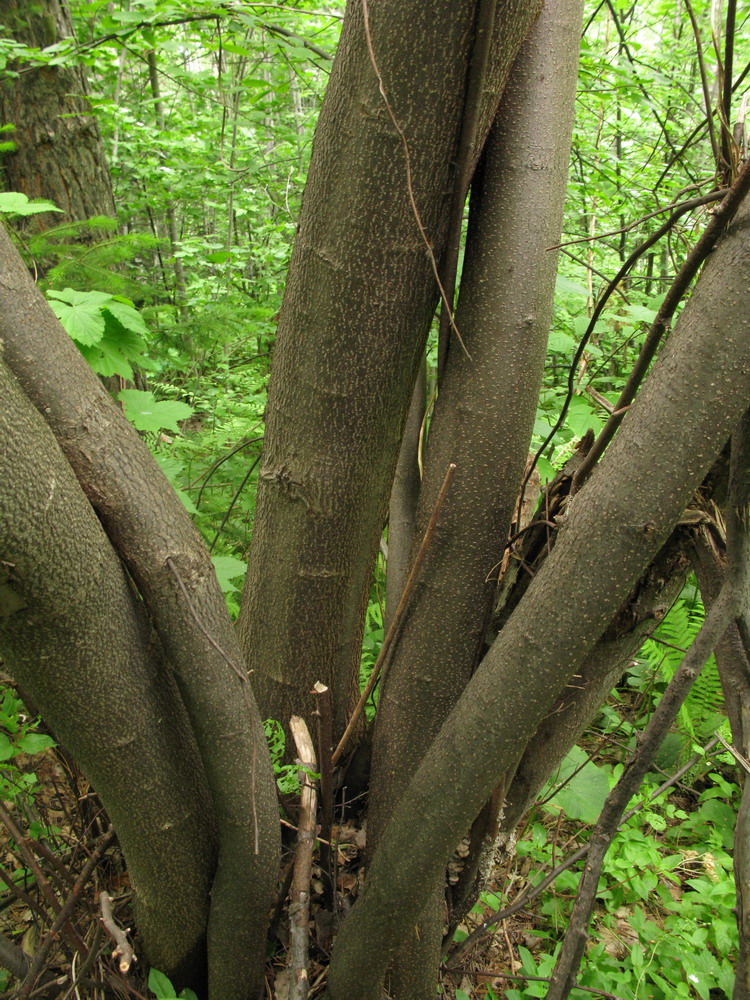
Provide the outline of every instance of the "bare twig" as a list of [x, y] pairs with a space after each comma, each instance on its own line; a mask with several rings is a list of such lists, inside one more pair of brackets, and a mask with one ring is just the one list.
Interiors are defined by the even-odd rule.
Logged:
[[397, 634], [414, 585], [418, 577], [445, 499], [451, 483], [456, 467], [455, 463], [451, 463], [448, 467], [431, 515], [405, 584], [397, 607], [392, 618], [370, 678], [354, 710], [344, 733], [331, 759], [331, 763], [335, 766], [341, 758], [383, 668], [393, 641]]
[[669, 289], [648, 332], [638, 357], [611, 415], [575, 475], [572, 487], [573, 492], [580, 489], [601, 455], [613, 437], [645, 376], [649, 366], [679, 304], [699, 269], [732, 219], [750, 189], [750, 161], [748, 161], [714, 213], [700, 238], [688, 256]]
[[[79, 901], [82, 890], [114, 837], [114, 831], [111, 825], [106, 832], [100, 837], [75, 882], [70, 893], [58, 913], [44, 939], [37, 950], [17, 995], [17, 1000], [25, 1000], [33, 995], [35, 986], [51, 948], [55, 944], [62, 929], [71, 917], [75, 907]], [[91, 957], [90, 951], [88, 955], [84, 954], [83, 966], [86, 968]]]
[[115, 921], [112, 912], [112, 900], [108, 893], [103, 890], [100, 895], [101, 922], [107, 932], [116, 944], [111, 956], [119, 960], [118, 965], [119, 971], [124, 974], [128, 972], [133, 962], [137, 960], [132, 947], [127, 937], [127, 930], [123, 930]]
[[[666, 234], [684, 213], [718, 199], [723, 192], [712, 192], [687, 201], [676, 207], [667, 220], [650, 236], [636, 247], [625, 261], [598, 300], [586, 329], [580, 340], [569, 369], [566, 396], [556, 422], [536, 452], [533, 461], [528, 469], [521, 487], [522, 496], [539, 459], [554, 438], [564, 422], [574, 394], [580, 361], [607, 302], [640, 257]], [[614, 410], [623, 409], [619, 401]]]
[[[309, 959], [309, 909], [313, 851], [316, 838], [316, 815], [317, 793], [308, 773], [304, 770], [299, 773], [302, 785], [298, 837], [290, 895], [290, 943], [288, 967], [290, 975], [289, 1000], [307, 1000], [309, 989], [308, 963]], [[291, 716], [290, 725], [300, 763], [307, 769], [316, 770], [315, 749], [306, 724], [301, 717]]]
[[703, 93], [711, 144], [715, 164], [718, 171], [720, 160], [720, 151], [713, 121], [713, 117], [710, 113], [711, 107], [710, 85], [708, 79], [703, 52], [703, 46], [700, 29], [690, 0], [683, 0], [690, 19], [696, 45], [696, 51]]
[[[42, 871], [31, 847], [33, 841], [22, 833], [4, 807], [0, 803], [0, 819], [16, 843], [18, 850], [27, 866], [32, 872], [47, 903], [56, 916], [60, 913], [61, 907], [59, 900]], [[71, 948], [85, 957], [88, 953], [85, 943], [74, 927], [63, 924], [62, 930]]]
[[317, 706], [318, 754], [320, 777], [321, 815], [321, 825], [319, 839], [321, 845], [320, 854], [320, 864], [323, 874], [325, 907], [333, 912], [335, 897], [331, 859], [331, 832], [333, 820], [333, 783], [331, 758], [333, 746], [332, 702], [329, 688], [318, 681], [313, 688], [313, 692], [317, 700]]

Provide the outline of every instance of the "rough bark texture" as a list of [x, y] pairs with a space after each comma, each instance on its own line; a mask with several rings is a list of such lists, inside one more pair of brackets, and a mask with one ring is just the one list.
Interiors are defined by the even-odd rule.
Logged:
[[5, 232], [0, 234], [0, 340], [4, 341], [6, 360], [24, 390], [51, 427], [74, 472], [143, 597], [174, 672], [202, 758], [213, 800], [219, 839], [218, 867], [212, 887], [208, 936], [209, 958], [209, 997], [214, 1000], [254, 1000], [262, 981], [266, 917], [274, 897], [279, 851], [279, 835], [275, 783], [261, 723], [248, 685], [239, 679], [245, 667], [208, 553], [178, 498], [145, 445], [119, 411], [57, 321], [28, 274]]
[[202, 984], [205, 973], [205, 936], [210, 885], [215, 863], [215, 834], [206, 780], [185, 712], [160, 648], [145, 619], [143, 608], [50, 430], [0, 359], [0, 646], [7, 670], [29, 693], [58, 738], [73, 755], [103, 799], [126, 855], [131, 882], [135, 891], [138, 926], [150, 963], [185, 982]]
[[[25, 66], [16, 78], [6, 77], [0, 85], [0, 123], [15, 125], [14, 140], [18, 149], [2, 159], [4, 189], [19, 191], [31, 198], [48, 198], [65, 212], [68, 220], [83, 220], [95, 216], [116, 214], [111, 181], [96, 120], [91, 112], [83, 67], [69, 65], [32, 68]], [[0, 22], [15, 39], [32, 47], [43, 48], [74, 34], [65, 0], [45, 0], [31, 4], [20, 0], [0, 0]], [[28, 224], [41, 229], [66, 218], [50, 213], [31, 217]]]
[[[239, 630], [262, 712], [283, 721], [309, 709], [306, 693], [319, 680], [333, 690], [335, 734], [342, 732], [360, 657], [362, 619], [407, 408], [436, 296], [433, 268], [411, 206], [403, 142], [392, 122], [368, 53], [362, 3], [348, 5], [338, 52], [318, 124], [301, 219], [282, 307], [269, 394], [264, 455], [260, 471], [254, 534]], [[412, 192], [435, 258], [441, 257], [454, 178], [451, 162], [456, 155], [476, 6], [473, 0], [381, 0], [368, 6], [371, 43], [390, 106], [408, 144]], [[486, 133], [509, 69], [539, 5], [507, 0], [496, 25], [493, 58], [482, 107], [482, 136]]]
[[341, 931], [329, 975], [328, 1000], [342, 1000], [354, 992], [363, 1000], [376, 1000], [387, 964], [407, 933], [415, 902], [438, 879], [453, 849], [499, 779], [551, 708], [555, 697], [583, 661], [666, 538], [746, 407], [750, 388], [750, 315], [735, 308], [750, 283], [750, 205], [747, 201], [710, 258], [652, 374], [622, 424], [621, 430], [583, 490], [570, 503], [557, 545], [470, 682], [406, 790], [376, 851], [364, 890]]
[[[546, 7], [518, 55], [474, 184], [466, 255], [456, 320], [470, 357], [455, 343], [451, 346], [432, 423], [417, 520], [417, 533], [420, 537], [449, 463], [456, 463], [456, 473], [427, 558], [425, 571], [416, 588], [385, 679], [376, 720], [368, 826], [370, 847], [376, 846], [392, 812], [426, 750], [463, 690], [480, 658], [499, 566], [528, 453], [551, 318], [557, 260], [546, 248], [559, 241], [568, 171], [582, 9], [579, 0]], [[397, 977], [390, 979], [394, 996], [407, 998], [422, 980], [422, 991], [433, 986], [438, 966], [433, 952], [432, 974], [416, 968], [415, 953], [430, 948], [421, 927], [417, 937], [406, 942]]]

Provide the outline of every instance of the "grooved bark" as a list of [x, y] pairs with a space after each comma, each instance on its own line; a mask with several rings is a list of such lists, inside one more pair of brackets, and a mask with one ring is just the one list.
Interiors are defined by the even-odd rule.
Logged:
[[402, 902], [418, 898], [440, 877], [453, 849], [499, 779], [549, 711], [555, 697], [586, 656], [674, 526], [692, 494], [703, 479], [747, 405], [750, 388], [750, 314], [738, 312], [736, 303], [750, 284], [750, 203], [748, 199], [709, 259], [665, 349], [598, 468], [571, 504], [556, 547], [478, 669], [413, 777], [376, 850], [364, 890], [341, 931], [329, 975], [328, 1000], [351, 996], [355, 982], [358, 997], [374, 997], [391, 956], [404, 938], [412, 910]]
[[[406, 411], [436, 298], [433, 268], [410, 203], [404, 147], [380, 91], [367, 46], [362, 3], [348, 4], [337, 56], [316, 133], [311, 166], [279, 325], [269, 394], [264, 455], [260, 471], [255, 526], [239, 628], [262, 712], [285, 722], [292, 713], [305, 714], [307, 693], [317, 680], [332, 688], [335, 736], [342, 733], [360, 659], [362, 620]], [[434, 256], [440, 259], [454, 180], [451, 162], [456, 154], [475, 15], [475, 0], [381, 0], [368, 6], [372, 47], [390, 106], [408, 144], [411, 189]], [[495, 31], [494, 57], [482, 104], [479, 134], [486, 135], [503, 82], [539, 4], [508, 0]]]
[[100, 795], [112, 819], [126, 857], [135, 896], [138, 925], [149, 961], [180, 980], [202, 986], [205, 974], [205, 937], [210, 885], [215, 863], [215, 830], [206, 779], [184, 709], [158, 643], [150, 632], [144, 611], [98, 521], [45, 422], [19, 388], [0, 357], [0, 648], [8, 672], [27, 690], [62, 744], [72, 753]]
[[[48, 198], [65, 212], [69, 220], [83, 220], [95, 216], [114, 216], [115, 208], [109, 171], [104, 154], [98, 127], [89, 105], [86, 79], [82, 66], [71, 65], [24, 68], [15, 78], [6, 77], [0, 85], [0, 123], [15, 125], [14, 140], [18, 149], [2, 159], [5, 189], [23, 192], [30, 198]], [[0, 22], [20, 41], [32, 47], [43, 48], [74, 34], [65, 0], [45, 0], [32, 4], [18, 0], [0, 0]], [[56, 214], [40, 214], [27, 221], [30, 228], [45, 228], [65, 218]]]

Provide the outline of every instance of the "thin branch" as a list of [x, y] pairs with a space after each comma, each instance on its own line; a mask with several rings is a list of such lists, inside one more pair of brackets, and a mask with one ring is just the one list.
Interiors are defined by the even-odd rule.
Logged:
[[480, 109], [489, 63], [498, 0], [478, 0], [475, 28], [457, 157], [457, 167], [449, 215], [448, 232], [443, 260], [442, 276], [445, 293], [440, 314], [438, 356], [438, 381], [441, 380], [447, 358], [451, 330], [454, 326], [453, 315], [464, 208], [472, 174], [472, 166], [477, 161], [476, 148], [479, 135]]
[[646, 374], [649, 366], [678, 306], [699, 269], [732, 219], [750, 189], [750, 161], [748, 161], [714, 213], [703, 233], [683, 264], [670, 287], [650, 328], [638, 357], [611, 415], [575, 475], [572, 488], [574, 493], [581, 487], [614, 435]]
[[379, 654], [368, 682], [353, 712], [349, 722], [331, 758], [331, 763], [335, 766], [341, 758], [387, 659], [388, 653], [400, 627], [411, 593], [418, 577], [446, 496], [457, 466], [452, 462], [448, 467], [431, 515], [406, 581], [397, 607], [383, 641]]
[[234, 495], [226, 512], [225, 513], [213, 539], [209, 547], [209, 552], [212, 552], [214, 547], [220, 536], [230, 516], [233, 509], [248, 481], [261, 459], [260, 453], [252, 463], [241, 483]]
[[[22, 833], [4, 807], [0, 803], [0, 819], [13, 839], [26, 865], [32, 872], [47, 903], [56, 916], [60, 913], [61, 905], [56, 895], [42, 871], [31, 847], [34, 841]], [[85, 957], [88, 953], [85, 943], [74, 927], [64, 926], [64, 933], [70, 947]]]
[[720, 119], [722, 139], [721, 146], [722, 156], [725, 167], [725, 178], [731, 182], [733, 168], [731, 114], [732, 80], [736, 17], [736, 0], [728, 0], [725, 30], [724, 71], [724, 83], [721, 98], [721, 112]]
[[247, 673], [234, 663], [219, 645], [201, 621], [193, 605], [186, 587], [172, 558], [167, 556], [165, 564], [175, 578], [189, 611], [197, 626], [208, 642], [224, 660], [244, 685], [247, 680]]
[[329, 688], [320, 682], [316, 682], [312, 691], [318, 703], [314, 714], [317, 716], [318, 755], [320, 776], [321, 816], [321, 826], [319, 834], [320, 850], [320, 866], [323, 873], [324, 899], [327, 910], [334, 911], [335, 896], [331, 856], [331, 832], [333, 820], [333, 766], [331, 761], [333, 746], [333, 717], [331, 693]]
[[[676, 152], [669, 134], [666, 123], [661, 117], [654, 106], [650, 94], [635, 72], [637, 62], [634, 58], [629, 46], [619, 17], [612, 0], [605, 0], [611, 15], [623, 49], [634, 72], [634, 78], [636, 85], [641, 93], [660, 127], [666, 144], [672, 152]], [[686, 167], [686, 174], [693, 180], [690, 170]]]
[[[562, 426], [575, 393], [575, 384], [580, 361], [606, 304], [623, 279], [641, 256], [664, 236], [674, 225], [678, 219], [692, 209], [716, 200], [723, 192], [713, 192], [682, 203], [673, 211], [668, 219], [650, 236], [635, 248], [620, 268], [599, 299], [577, 348], [569, 369], [566, 397], [556, 422], [538, 449], [522, 483], [521, 490], [522, 495], [539, 459]], [[615, 409], [621, 409], [619, 402]]]
[[128, 972], [131, 966], [136, 959], [133, 949], [127, 937], [128, 930], [124, 930], [115, 922], [112, 910], [112, 899], [108, 893], [104, 891], [100, 893], [101, 923], [115, 943], [115, 947], [112, 952], [112, 957], [119, 960], [118, 965], [119, 971], [124, 974]]
[[696, 50], [706, 113], [708, 114], [707, 120], [714, 162], [718, 170], [721, 159], [719, 146], [713, 122], [713, 117], [710, 113], [711, 109], [711, 101], [710, 90], [703, 52], [703, 45], [699, 26], [690, 0], [684, 1], [691, 23], [696, 45]]
[[[574, 238], [545, 248], [548, 252], [579, 244], [602, 240], [627, 233], [655, 217], [663, 214], [668, 211], [674, 211], [680, 208], [685, 202], [673, 201], [672, 203], [648, 213], [621, 227], [604, 233]], [[724, 196], [728, 189], [711, 192], [711, 196], [717, 199]], [[700, 187], [701, 183], [690, 184], [688, 189], [694, 189]], [[713, 175], [702, 183], [708, 183], [714, 180]]]
[[[34, 987], [41, 973], [49, 952], [58, 940], [61, 931], [71, 917], [75, 907], [79, 901], [82, 890], [114, 838], [114, 831], [111, 824], [97, 842], [74, 884], [71, 891], [37, 950], [17, 995], [17, 1000], [23, 1000], [33, 995]], [[84, 960], [84, 969], [93, 955], [93, 947]]]
[[[288, 968], [290, 976], [289, 1000], [306, 1000], [309, 992], [309, 913], [312, 860], [316, 837], [316, 816], [317, 792], [306, 770], [302, 770], [299, 777], [302, 784], [297, 844], [294, 863], [294, 872], [291, 885], [289, 913], [290, 921], [290, 942]], [[292, 716], [289, 723], [299, 760], [305, 769], [316, 770], [317, 765], [314, 746], [305, 722], [301, 717]]]
[[214, 462], [208, 470], [202, 474], [189, 484], [188, 488], [194, 488], [202, 479], [204, 481], [196, 499], [196, 508], [200, 505], [203, 493], [209, 480], [218, 469], [222, 465], [240, 451], [252, 444], [263, 441], [263, 436], [259, 436], [242, 442], [234, 447], [226, 454]]

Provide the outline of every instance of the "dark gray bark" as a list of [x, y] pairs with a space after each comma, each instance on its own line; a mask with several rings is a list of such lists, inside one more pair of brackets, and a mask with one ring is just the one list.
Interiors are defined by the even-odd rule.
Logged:
[[[5, 78], [0, 85], [0, 119], [3, 124], [15, 124], [16, 151], [2, 158], [5, 189], [19, 191], [32, 198], [48, 198], [65, 212], [68, 220], [83, 220], [96, 216], [114, 216], [115, 208], [110, 175], [96, 120], [89, 105], [86, 78], [82, 66], [21, 67], [18, 76]], [[15, 0], [0, 0], [0, 21], [15, 39], [32, 47], [43, 48], [74, 34], [65, 0], [45, 0], [32, 4]], [[55, 214], [42, 214], [30, 218], [28, 225], [32, 228], [44, 228], [66, 218]]]
[[509, 787], [501, 828], [510, 835], [545, 783], [600, 709], [610, 691], [644, 641], [668, 611], [683, 586], [689, 563], [684, 551], [685, 541], [679, 530], [658, 555], [598, 642], [579, 668], [573, 681], [564, 689], [552, 711], [542, 722], [526, 747]]
[[205, 975], [205, 937], [210, 886], [215, 863], [215, 832], [207, 784], [195, 743], [169, 668], [123, 569], [52, 434], [0, 359], [0, 646], [6, 671], [29, 693], [58, 738], [73, 755], [99, 793], [111, 817], [124, 850], [135, 895], [138, 924], [149, 962], [184, 982], [202, 982]]
[[745, 409], [750, 391], [750, 314], [738, 312], [735, 305], [750, 283], [750, 205], [747, 201], [710, 258], [658, 362], [601, 463], [569, 506], [557, 545], [466, 688], [396, 808], [373, 859], [365, 889], [341, 931], [329, 975], [328, 1000], [350, 996], [355, 982], [358, 997], [376, 999], [387, 965], [405, 937], [412, 914], [410, 903], [433, 885], [469, 824], [552, 706], [556, 695], [579, 667], [668, 535]]
[[452, 893], [451, 923], [457, 925], [476, 900], [483, 886], [482, 879], [513, 844], [514, 831], [548, 779], [596, 716], [610, 691], [646, 638], [668, 611], [683, 586], [689, 564], [685, 551], [685, 538], [679, 529], [658, 555], [607, 629], [528, 742], [514, 772], [507, 775], [503, 784], [503, 802], [494, 827], [486, 830], [482, 852], [467, 857], [458, 882]]
[[273, 902], [279, 853], [279, 835], [275, 784], [262, 726], [246, 679], [245, 666], [208, 553], [178, 498], [145, 445], [104, 390], [50, 310], [5, 233], [0, 233], [0, 333], [6, 360], [24, 390], [50, 426], [78, 480], [140, 591], [174, 672], [188, 714], [210, 787], [218, 829], [218, 865], [212, 887], [208, 935], [210, 1000], [253, 1000], [261, 985], [267, 911]]
[[[363, 615], [405, 416], [437, 293], [432, 263], [410, 202], [410, 188], [435, 259], [442, 254], [454, 181], [452, 160], [456, 158], [476, 7], [474, 0], [380, 0], [369, 8], [370, 39], [388, 101], [382, 96], [368, 50], [363, 4], [349, 4], [327, 94], [317, 127], [310, 172], [279, 325], [268, 403], [264, 458], [260, 470], [255, 526], [239, 630], [262, 712], [285, 722], [291, 714], [309, 712], [308, 692], [317, 680], [332, 688], [336, 736], [342, 732], [358, 672]], [[515, 54], [540, 4], [508, 0], [497, 19], [489, 74], [481, 101], [479, 135], [484, 138]], [[407, 176], [404, 142], [408, 145], [410, 172]], [[389, 107], [403, 133], [395, 129]]]

